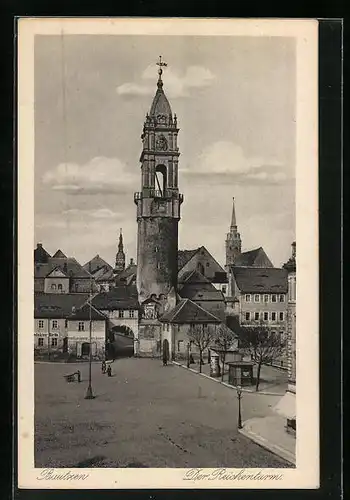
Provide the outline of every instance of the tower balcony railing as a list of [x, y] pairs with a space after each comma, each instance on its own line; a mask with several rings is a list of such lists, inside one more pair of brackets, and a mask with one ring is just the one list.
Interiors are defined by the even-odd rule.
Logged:
[[135, 203], [143, 198], [153, 198], [166, 200], [173, 199], [179, 199], [180, 203], [182, 203], [184, 198], [183, 195], [175, 191], [168, 189], [162, 190], [148, 189], [142, 192], [135, 192], [134, 195], [134, 199]]

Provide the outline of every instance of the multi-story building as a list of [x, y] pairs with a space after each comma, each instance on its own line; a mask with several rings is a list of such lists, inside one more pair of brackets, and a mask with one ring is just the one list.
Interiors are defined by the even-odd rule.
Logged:
[[287, 348], [288, 370], [288, 387], [286, 393], [276, 407], [275, 410], [286, 418], [286, 430], [291, 433], [296, 434], [296, 405], [295, 401], [296, 395], [296, 243], [292, 242], [292, 254], [290, 258], [283, 267], [288, 273], [288, 298], [287, 321]]

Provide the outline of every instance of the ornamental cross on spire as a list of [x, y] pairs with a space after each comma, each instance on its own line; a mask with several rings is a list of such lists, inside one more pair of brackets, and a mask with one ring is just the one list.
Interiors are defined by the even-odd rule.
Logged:
[[159, 66], [158, 75], [159, 73], [159, 78], [158, 82], [161, 82], [161, 76], [163, 72], [162, 67], [167, 67], [167, 63], [163, 62], [162, 60], [162, 56], [159, 56], [159, 60], [156, 64]]

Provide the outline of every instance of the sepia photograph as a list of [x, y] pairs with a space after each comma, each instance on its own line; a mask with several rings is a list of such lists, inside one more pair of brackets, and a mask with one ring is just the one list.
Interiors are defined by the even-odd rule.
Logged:
[[[251, 21], [212, 21], [218, 32], [211, 31], [204, 20], [193, 21], [194, 27], [181, 20], [153, 20], [154, 30], [146, 30], [148, 21], [89, 20], [23, 20], [23, 42], [31, 40], [19, 55], [19, 122], [20, 126], [19, 189], [29, 197], [28, 204], [19, 196], [21, 252], [24, 270], [19, 279], [19, 297], [23, 286], [23, 320], [19, 321], [19, 382], [28, 385], [20, 397], [20, 437], [29, 437], [21, 449], [31, 452], [32, 474], [27, 487], [94, 487], [89, 478], [117, 468], [119, 476], [97, 487], [123, 487], [122, 477], [132, 485], [129, 469], [138, 469], [142, 488], [155, 485], [142, 469], [178, 471], [181, 487], [235, 486], [283, 487], [286, 473], [304, 475], [298, 464], [309, 462], [311, 487], [317, 487], [317, 399], [305, 392], [304, 378], [317, 385], [317, 298], [304, 302], [317, 284], [317, 158], [307, 163], [317, 144], [317, 107], [306, 113], [317, 84], [317, 59], [311, 67], [307, 54], [317, 54], [317, 22], [301, 22], [301, 43], [308, 39], [312, 49], [302, 48], [306, 73], [300, 77], [300, 40], [297, 21], [262, 21], [259, 30]], [[300, 433], [310, 437], [311, 462], [299, 447]], [[300, 101], [300, 84], [306, 80], [303, 97]]]

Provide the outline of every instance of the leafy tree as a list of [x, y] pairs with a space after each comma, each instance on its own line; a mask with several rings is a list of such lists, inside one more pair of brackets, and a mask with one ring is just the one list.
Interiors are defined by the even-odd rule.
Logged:
[[221, 353], [222, 370], [221, 371], [221, 381], [224, 377], [224, 372], [226, 356], [226, 351], [230, 349], [234, 343], [238, 335], [235, 333], [228, 327], [224, 324], [221, 324], [218, 329], [215, 338], [215, 345], [220, 349]]
[[214, 338], [214, 330], [209, 326], [205, 326], [202, 324], [192, 324], [188, 334], [189, 340], [198, 348], [200, 361], [200, 372], [202, 372], [202, 366], [204, 363], [203, 358], [203, 354], [204, 350], [208, 348]]
[[253, 360], [257, 365], [257, 373], [255, 390], [258, 391], [260, 382], [261, 365], [272, 363], [273, 361], [284, 353], [286, 346], [286, 339], [279, 333], [263, 324], [257, 324], [250, 326], [241, 326], [239, 333], [239, 337], [240, 347], [245, 348], [250, 354]]

